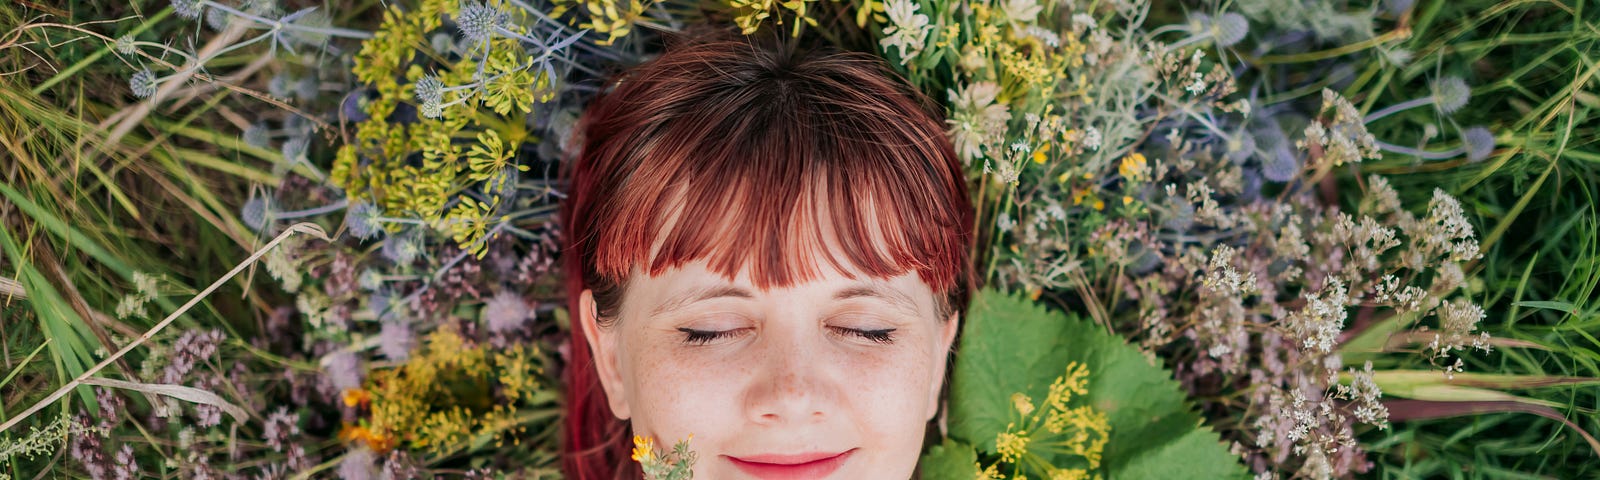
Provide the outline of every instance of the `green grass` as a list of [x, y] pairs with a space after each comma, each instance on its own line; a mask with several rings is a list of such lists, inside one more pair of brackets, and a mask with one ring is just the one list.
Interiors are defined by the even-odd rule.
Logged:
[[[184, 300], [250, 254], [259, 239], [239, 222], [235, 213], [251, 183], [270, 179], [268, 159], [223, 152], [212, 138], [236, 138], [238, 127], [228, 122], [229, 114], [263, 107], [228, 91], [198, 85], [191, 97], [163, 103], [141, 117], [123, 117], [140, 106], [125, 84], [132, 69], [118, 61], [105, 41], [65, 27], [26, 28], [0, 60], [0, 136], [0, 268], [0, 276], [19, 282], [27, 297], [0, 297], [1, 372], [12, 378], [0, 388], [0, 418], [8, 419], [140, 334]], [[0, 4], [0, 23], [7, 30], [31, 21], [73, 24], [97, 20], [122, 20], [81, 27], [107, 36], [136, 32], [141, 38], [178, 38], [193, 34], [193, 24], [184, 22], [143, 22], [123, 17], [139, 14], [169, 15], [166, 1], [108, 5], [70, 3], [48, 18], [17, 3]], [[268, 304], [240, 278], [186, 314], [178, 326], [222, 328], [229, 332], [254, 331]], [[131, 278], [135, 271], [162, 276], [164, 296], [146, 308], [144, 317], [118, 318], [114, 311], [119, 300], [133, 289]], [[77, 393], [0, 436], [12, 440], [32, 426], [43, 426], [58, 412], [94, 409], [92, 389], [81, 387]], [[63, 457], [49, 456], [1, 464], [5, 472], [22, 479], [58, 468]], [[133, 379], [143, 351], [138, 351], [109, 368], [110, 376]], [[28, 355], [48, 338], [48, 348], [36, 357]], [[222, 62], [251, 60], [249, 53]], [[126, 134], [115, 134], [124, 121]]]
[[[1473, 100], [1452, 118], [1462, 126], [1487, 125], [1497, 134], [1497, 152], [1481, 163], [1452, 160], [1424, 163], [1397, 154], [1362, 167], [1366, 172], [1386, 174], [1408, 202], [1425, 202], [1434, 186], [1455, 195], [1475, 218], [1485, 256], [1468, 270], [1473, 300], [1484, 303], [1489, 316], [1479, 327], [1493, 336], [1531, 341], [1545, 348], [1503, 348], [1487, 355], [1468, 355], [1470, 371], [1600, 378], [1600, 232], [1596, 202], [1600, 187], [1600, 126], [1593, 115], [1600, 105], [1593, 93], [1600, 84], [1600, 14], [1589, 2], [1437, 1], [1418, 2], [1412, 37], [1399, 45], [1416, 53], [1414, 62], [1399, 70], [1370, 61], [1344, 93], [1358, 97], [1367, 110], [1427, 94], [1427, 80], [1443, 75], [1460, 75], [1473, 85]], [[1369, 435], [1383, 478], [1593, 478], [1600, 473], [1600, 457], [1576, 434], [1556, 421], [1526, 414], [1506, 413], [1398, 424], [1393, 432]], [[1567, 417], [1592, 434], [1600, 432], [1600, 391], [1591, 386], [1535, 389], [1513, 393], [1564, 405]], [[1413, 145], [1426, 122], [1436, 122], [1449, 139], [1455, 129], [1426, 108], [1371, 124], [1373, 133], [1391, 143]]]

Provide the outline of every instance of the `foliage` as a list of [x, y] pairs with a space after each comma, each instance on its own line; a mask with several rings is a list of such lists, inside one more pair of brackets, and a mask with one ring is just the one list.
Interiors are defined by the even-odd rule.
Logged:
[[645, 480], [690, 480], [693, 476], [692, 468], [697, 459], [697, 454], [688, 447], [693, 438], [692, 433], [688, 438], [678, 441], [670, 450], [663, 454], [656, 449], [653, 437], [645, 436], [633, 436], [634, 448], [631, 456], [632, 460], [640, 464]]
[[[924, 455], [924, 466], [955, 461], [949, 457], [967, 457], [974, 448], [984, 463], [977, 468], [994, 478], [1086, 478], [1091, 472], [1109, 478], [1161, 478], [1181, 475], [1208, 478], [1235, 478], [1244, 476], [1243, 470], [1215, 433], [1199, 426], [1200, 419], [1170, 375], [1132, 345], [1096, 326], [1017, 295], [986, 289], [976, 296], [966, 319], [951, 382], [949, 441]], [[974, 478], [957, 469], [944, 478]], [[1043, 399], [1037, 406], [1031, 399]]]

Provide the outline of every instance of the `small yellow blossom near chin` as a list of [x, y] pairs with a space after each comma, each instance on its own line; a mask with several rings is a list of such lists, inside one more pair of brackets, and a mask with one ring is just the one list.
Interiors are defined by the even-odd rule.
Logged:
[[635, 446], [632, 453], [632, 460], [641, 463], [648, 463], [654, 460], [653, 437], [635, 435], [632, 440]]

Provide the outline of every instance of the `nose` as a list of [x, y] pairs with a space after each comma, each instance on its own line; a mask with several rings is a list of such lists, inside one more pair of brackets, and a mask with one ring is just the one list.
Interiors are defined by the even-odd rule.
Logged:
[[746, 393], [746, 408], [755, 423], [767, 425], [788, 425], [822, 421], [829, 413], [830, 403], [834, 397], [826, 371], [828, 363], [822, 352], [810, 345], [807, 337], [787, 332], [765, 332], [760, 350], [752, 361], [757, 367]]

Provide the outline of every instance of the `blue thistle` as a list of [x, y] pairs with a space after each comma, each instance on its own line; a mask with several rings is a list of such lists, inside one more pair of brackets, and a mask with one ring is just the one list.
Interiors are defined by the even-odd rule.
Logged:
[[157, 80], [153, 72], [148, 69], [143, 69], [133, 74], [129, 81], [129, 85], [132, 92], [137, 98], [148, 98], [153, 96], [156, 92], [158, 88]]
[[486, 41], [494, 35], [499, 27], [503, 26], [510, 19], [504, 13], [480, 3], [468, 1], [461, 3], [459, 13], [455, 20], [464, 37], [473, 43], [478, 43]]
[[203, 9], [202, 0], [172, 0], [171, 4], [175, 12], [181, 17], [192, 20], [198, 18], [201, 14]]
[[364, 240], [370, 239], [380, 233], [383, 229], [380, 218], [381, 213], [376, 206], [369, 202], [362, 201], [354, 204], [347, 210], [345, 218], [345, 225], [354, 237]]

